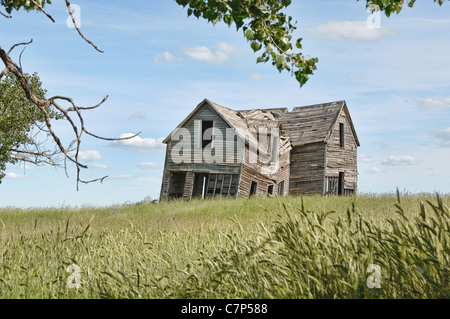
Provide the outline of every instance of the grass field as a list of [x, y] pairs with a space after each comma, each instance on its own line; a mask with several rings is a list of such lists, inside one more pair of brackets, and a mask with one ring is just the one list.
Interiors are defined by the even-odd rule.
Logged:
[[156, 204], [146, 202], [101, 208], [21, 209], [10, 208], [0, 209], [0, 298], [450, 298], [450, 215], [449, 210], [450, 196], [423, 195], [390, 196], [361, 195], [357, 197], [319, 197], [254, 198], [247, 200], [220, 199], [188, 202], [178, 201]]

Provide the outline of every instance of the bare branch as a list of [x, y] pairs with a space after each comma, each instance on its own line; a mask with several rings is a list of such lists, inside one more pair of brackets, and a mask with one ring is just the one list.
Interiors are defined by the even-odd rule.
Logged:
[[0, 11], [0, 15], [1, 15], [6, 18], [12, 18], [12, 16], [5, 14], [4, 13]]
[[33, 39], [32, 39], [28, 42], [26, 42], [14, 44], [6, 54], [8, 57], [13, 50], [15, 48], [18, 46], [23, 45], [28, 45], [32, 43], [33, 41]]
[[[53, 159], [56, 154], [62, 154], [64, 157], [64, 166], [67, 177], [67, 160], [75, 164], [77, 172], [77, 191], [80, 183], [86, 184], [98, 181], [102, 182], [107, 176], [90, 181], [85, 181], [81, 180], [80, 175], [81, 169], [89, 168], [78, 160], [81, 146], [81, 139], [84, 133], [98, 139], [110, 141], [124, 140], [133, 138], [139, 135], [140, 133], [128, 137], [120, 138], [108, 138], [97, 135], [90, 132], [86, 129], [83, 116], [81, 111], [94, 109], [100, 106], [107, 100], [108, 95], [98, 104], [92, 107], [78, 107], [72, 98], [63, 96], [54, 96], [48, 99], [39, 99], [32, 91], [26, 77], [22, 70], [9, 56], [10, 52], [19, 45], [25, 45], [30, 43], [22, 43], [16, 44], [6, 53], [0, 46], [0, 57], [6, 67], [0, 74], [0, 79], [5, 74], [10, 72], [15, 76], [23, 90], [28, 101], [38, 108], [43, 115], [43, 119], [44, 127], [36, 126], [41, 130], [47, 132], [52, 138], [56, 145], [56, 150], [52, 152], [39, 150], [38, 144], [35, 144], [36, 150], [20, 149], [22, 150], [10, 150], [15, 159], [35, 164], [48, 164], [55, 166]], [[53, 129], [49, 112], [51, 106], [61, 114], [63, 119], [66, 120], [73, 131], [75, 138], [66, 149], [58, 136]], [[71, 107], [66, 109], [59, 105], [60, 101], [69, 103]], [[71, 117], [70, 112], [75, 112], [77, 116]]]
[[103, 51], [99, 49], [89, 40], [84, 36], [76, 22], [69, 0], [66, 0], [66, 6], [71, 17], [75, 28], [81, 37], [88, 43], [92, 46], [94, 47], [94, 49], [101, 53], [105, 53]]
[[86, 184], [95, 183], [93, 182], [101, 181], [99, 182], [103, 183], [104, 179], [108, 178], [110, 176], [105, 176], [101, 178], [88, 181], [79, 180], [79, 182]]
[[52, 16], [47, 13], [40, 4], [36, 2], [33, 0], [30, 1], [41, 10], [54, 24], [55, 22], [55, 21]]
[[37, 148], [36, 147], [36, 151], [30, 151], [25, 149], [21, 150], [15, 149], [10, 149], [11, 158], [14, 160], [25, 162], [38, 166], [43, 165], [48, 165], [56, 167], [61, 166], [57, 163], [60, 161], [56, 156], [61, 153], [56, 151], [52, 152], [47, 150], [42, 151]]
[[118, 138], [107, 138], [98, 136], [89, 132], [85, 129], [84, 128], [84, 132], [89, 135], [98, 139], [109, 141], [115, 141], [126, 140], [131, 139], [136, 137], [142, 133], [142, 131], [138, 133], [128, 137]]

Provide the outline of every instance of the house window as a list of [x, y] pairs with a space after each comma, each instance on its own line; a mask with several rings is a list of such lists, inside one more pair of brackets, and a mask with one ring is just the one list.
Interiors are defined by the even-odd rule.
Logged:
[[250, 189], [250, 196], [255, 195], [256, 195], [257, 191], [257, 183], [253, 181], [252, 181]]
[[202, 147], [203, 149], [212, 142], [213, 136], [212, 132], [213, 126], [213, 121], [201, 121], [202, 125], [201, 129], [202, 135]]
[[268, 193], [269, 195], [273, 195], [274, 187], [274, 185], [269, 185], [268, 188]]
[[284, 181], [283, 181], [279, 183], [278, 186], [278, 195], [283, 196], [284, 194]]
[[340, 123], [339, 125], [340, 141], [340, 147], [345, 147], [344, 138], [345, 136], [344, 123]]

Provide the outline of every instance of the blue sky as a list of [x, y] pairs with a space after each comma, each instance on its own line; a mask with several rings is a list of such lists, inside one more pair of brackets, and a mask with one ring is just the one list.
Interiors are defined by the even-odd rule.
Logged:
[[[187, 17], [185, 10], [173, 1], [126, 1], [126, 8], [123, 1], [71, 1], [78, 6], [82, 32], [106, 53], [99, 54], [66, 25], [68, 16], [62, 0], [57, 0], [48, 9], [56, 24], [40, 13], [13, 12], [13, 19], [0, 19], [0, 45], [6, 49], [15, 43], [33, 40], [23, 53], [22, 64], [25, 71], [38, 73], [49, 95], [63, 95], [73, 97], [79, 106], [93, 106], [109, 94], [109, 99], [101, 108], [85, 113], [86, 126], [100, 136], [115, 137], [141, 131], [140, 137], [128, 143], [102, 141], [87, 137], [82, 142], [82, 158], [89, 167], [82, 176], [85, 180], [110, 175], [103, 183], [83, 185], [76, 191], [76, 171], [69, 165], [67, 179], [64, 170], [47, 167], [9, 166], [6, 177], [0, 185], [0, 207], [111, 205], [142, 200], [146, 197], [158, 198], [164, 162], [164, 147], [160, 142], [205, 98], [234, 109], [292, 107], [346, 99], [361, 145], [358, 151], [359, 191], [369, 193], [393, 192], [397, 188], [414, 192], [450, 192], [450, 32], [450, 2], [440, 7], [430, 0], [418, 2], [414, 8], [407, 8], [400, 14], [373, 20], [365, 9], [365, 1], [293, 1], [287, 12], [298, 21], [296, 37], [303, 37], [304, 54], [319, 58], [318, 69], [302, 89], [288, 73], [280, 73], [269, 64], [256, 64], [256, 57], [240, 31], [218, 24], [214, 27], [205, 21]], [[67, 126], [55, 123], [56, 130], [67, 142], [72, 137]], [[367, 19], [371, 22], [380, 22], [379, 28], [368, 28]]]

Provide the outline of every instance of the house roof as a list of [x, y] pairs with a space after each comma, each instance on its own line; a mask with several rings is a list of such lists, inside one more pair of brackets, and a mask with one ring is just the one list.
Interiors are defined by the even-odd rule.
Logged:
[[[199, 103], [195, 109], [177, 126], [177, 129], [183, 127], [200, 109], [206, 105], [208, 106], [220, 116], [230, 127], [235, 129], [236, 134], [244, 140], [248, 139], [248, 141], [253, 143], [257, 143], [256, 137], [249, 133], [249, 129], [246, 120], [235, 111], [226, 107], [222, 106], [207, 99], [205, 99], [200, 103]], [[170, 141], [172, 133], [162, 142], [167, 144]]]
[[[183, 127], [205, 104], [218, 114], [230, 127], [235, 129], [236, 134], [249, 143], [253, 143], [258, 144], [257, 138], [250, 130], [265, 127], [269, 129], [281, 126], [281, 139], [290, 139], [293, 147], [308, 144], [321, 142], [326, 143], [331, 135], [331, 131], [337, 120], [342, 109], [345, 111], [353, 133], [356, 142], [358, 146], [360, 145], [345, 101], [340, 101], [299, 107], [295, 107], [292, 112], [288, 112], [287, 108], [256, 109], [236, 111], [218, 104], [205, 98], [176, 128]], [[168, 143], [171, 137], [171, 133], [163, 142]]]
[[284, 113], [281, 118], [282, 126], [288, 133], [289, 136], [294, 147], [314, 143], [326, 143], [331, 136], [331, 132], [342, 110], [345, 112], [347, 117], [357, 145], [360, 146], [358, 138], [345, 101], [337, 101], [333, 102], [312, 105], [299, 107], [295, 107], [292, 112]]

